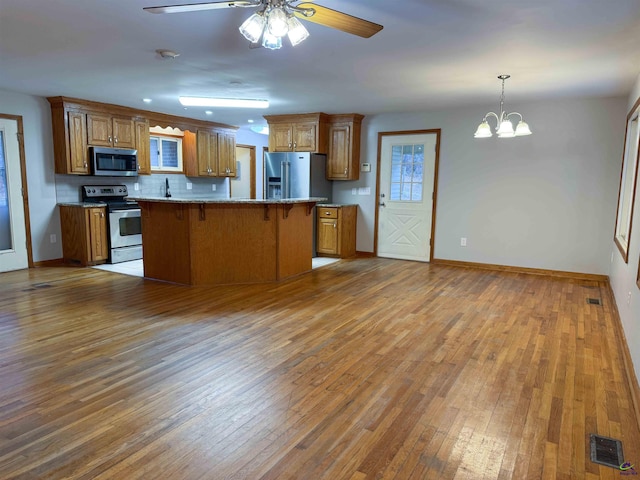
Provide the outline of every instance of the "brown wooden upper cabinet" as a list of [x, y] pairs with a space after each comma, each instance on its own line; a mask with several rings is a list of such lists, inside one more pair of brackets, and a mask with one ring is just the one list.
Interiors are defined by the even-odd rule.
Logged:
[[269, 125], [269, 152], [304, 152], [327, 153], [327, 128], [329, 115], [322, 113], [312, 113], [308, 114], [276, 115], [268, 115], [264, 116]]
[[196, 139], [190, 132], [213, 131], [215, 139], [214, 158], [210, 173], [199, 173], [205, 176], [213, 175], [236, 176], [235, 157], [235, 127], [228, 125], [145, 111], [119, 106], [66, 97], [48, 97], [51, 106], [55, 170], [56, 174], [72, 174], [89, 175], [90, 171], [88, 146], [102, 146], [122, 148], [130, 148], [138, 150], [139, 174], [151, 174], [149, 127], [154, 126], [179, 128], [189, 133], [183, 142], [183, 158], [185, 162], [185, 173], [195, 176], [199, 175]]
[[330, 180], [359, 180], [359, 174], [361, 122], [364, 117], [358, 114], [344, 114], [342, 115], [331, 115], [329, 123], [328, 134], [329, 148], [327, 160], [326, 177]]
[[146, 120], [137, 120], [134, 125], [135, 131], [135, 149], [137, 150], [138, 166], [138, 173], [144, 175], [151, 174], [150, 153], [150, 140], [149, 121], [145, 119]]
[[[185, 175], [190, 176], [235, 177], [237, 173], [235, 155], [235, 133], [223, 131], [216, 131], [198, 130], [196, 136], [196, 169], [188, 161], [185, 164]], [[189, 141], [186, 135], [184, 141]]]
[[135, 148], [135, 139], [134, 122], [132, 118], [120, 117], [105, 114], [87, 113], [87, 128], [88, 138], [87, 142], [89, 146], [101, 146], [119, 148]]

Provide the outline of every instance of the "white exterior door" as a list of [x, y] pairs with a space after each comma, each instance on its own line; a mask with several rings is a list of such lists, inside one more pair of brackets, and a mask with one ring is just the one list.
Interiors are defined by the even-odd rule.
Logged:
[[383, 257], [428, 262], [431, 254], [432, 217], [437, 137], [436, 133], [417, 134], [383, 135], [381, 143], [381, 151], [380, 180], [378, 206], [378, 244], [377, 255]]
[[0, 118], [0, 272], [28, 268], [28, 256], [26, 242], [26, 232], [24, 208], [22, 193], [22, 179], [18, 140], [17, 133], [18, 129], [16, 120]]

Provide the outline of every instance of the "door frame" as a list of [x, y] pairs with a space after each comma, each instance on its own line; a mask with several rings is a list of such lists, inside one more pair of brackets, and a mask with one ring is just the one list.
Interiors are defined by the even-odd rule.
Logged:
[[436, 134], [434, 173], [433, 195], [431, 225], [429, 262], [432, 262], [434, 257], [435, 240], [436, 213], [438, 186], [439, 160], [440, 152], [441, 129], [414, 130], [383, 132], [378, 132], [377, 160], [376, 179], [375, 213], [374, 228], [374, 256], [378, 255], [378, 243], [380, 183], [382, 138], [386, 136], [418, 135], [425, 134]]
[[[236, 148], [244, 148], [249, 149], [250, 159], [250, 175], [249, 173], [250, 181], [250, 198], [255, 200], [256, 196], [256, 146], [250, 145], [240, 144], [236, 144]], [[231, 182], [229, 182], [229, 191], [230, 197], [232, 187]]]
[[27, 179], [24, 143], [23, 116], [0, 113], [0, 118], [15, 121], [17, 125], [17, 136], [19, 152], [19, 158], [21, 173], [22, 200], [24, 212], [24, 216], [26, 239], [26, 245], [28, 261], [28, 268], [34, 268], [32, 249], [32, 244], [30, 224]]

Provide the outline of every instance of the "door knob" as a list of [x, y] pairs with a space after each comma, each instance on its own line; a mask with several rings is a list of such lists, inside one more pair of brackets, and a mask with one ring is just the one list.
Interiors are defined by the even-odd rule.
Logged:
[[381, 194], [380, 195], [381, 198], [385, 198], [385, 194], [383, 193]]

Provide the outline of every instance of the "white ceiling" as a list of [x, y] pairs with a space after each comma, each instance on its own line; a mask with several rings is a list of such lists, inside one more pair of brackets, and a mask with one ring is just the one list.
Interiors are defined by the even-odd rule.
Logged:
[[[372, 114], [386, 112], [420, 111], [466, 105], [498, 103], [500, 91], [499, 73], [512, 74], [506, 85], [506, 103], [570, 96], [606, 96], [627, 95], [640, 71], [640, 0], [353, 0], [319, 0], [315, 3], [384, 25], [383, 30], [368, 40], [305, 21], [311, 37], [295, 48], [286, 43], [281, 50], [251, 49], [237, 28], [253, 11], [241, 8], [158, 15], [144, 12], [142, 8], [182, 2], [169, 0], [0, 0], [0, 89], [45, 96], [62, 95], [244, 126], [249, 118], [263, 124], [262, 114], [315, 112]], [[213, 116], [205, 116], [203, 107], [186, 110], [178, 103], [178, 95], [265, 98], [272, 102], [268, 110], [214, 109]], [[154, 51], [166, 48], [181, 53], [175, 60], [164, 60]], [[154, 100], [149, 106], [141, 102], [144, 96]], [[197, 3], [205, 0], [188, 0], [183, 3]]]

